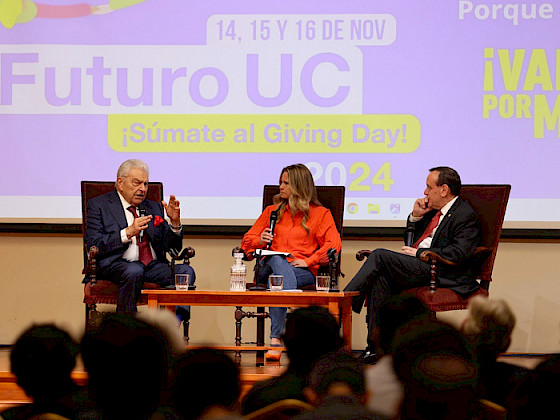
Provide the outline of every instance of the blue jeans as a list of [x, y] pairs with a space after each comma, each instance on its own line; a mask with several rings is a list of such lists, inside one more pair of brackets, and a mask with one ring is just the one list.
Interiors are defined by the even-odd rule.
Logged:
[[[262, 283], [272, 274], [281, 275], [284, 277], [283, 282], [283, 290], [291, 290], [309, 285], [314, 284], [315, 278], [312, 272], [305, 268], [292, 267], [286, 259], [286, 258], [280, 255], [274, 255], [267, 258], [263, 266], [259, 270], [259, 277]], [[283, 307], [271, 307], [269, 310], [271, 321], [271, 338], [281, 338], [284, 330], [284, 325], [286, 316], [287, 308]]]

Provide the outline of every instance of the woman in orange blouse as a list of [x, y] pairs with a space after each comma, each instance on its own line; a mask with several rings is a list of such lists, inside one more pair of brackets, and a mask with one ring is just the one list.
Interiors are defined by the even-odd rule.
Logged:
[[[340, 253], [341, 247], [341, 239], [330, 211], [319, 203], [311, 172], [304, 164], [295, 164], [282, 169], [280, 180], [280, 194], [274, 197], [274, 204], [266, 208], [249, 231], [244, 235], [241, 246], [247, 255], [259, 248], [264, 248], [272, 240], [270, 250], [290, 253], [294, 258], [277, 255], [266, 257], [259, 271], [259, 281], [264, 283], [270, 274], [284, 275], [283, 289], [287, 290], [314, 284], [319, 265], [328, 263], [327, 251], [333, 247]], [[271, 326], [271, 345], [280, 347], [286, 313], [286, 308], [270, 308]], [[275, 210], [279, 213], [273, 236], [269, 227], [270, 213]], [[265, 358], [279, 360], [281, 352], [268, 351]]]

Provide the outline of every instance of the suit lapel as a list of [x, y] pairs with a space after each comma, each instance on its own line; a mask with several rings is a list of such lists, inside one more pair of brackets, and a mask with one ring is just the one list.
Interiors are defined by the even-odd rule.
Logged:
[[123, 207], [117, 192], [115, 191], [109, 196], [109, 208], [113, 216], [117, 222], [120, 229], [124, 229], [124, 228], [128, 227], [128, 222], [127, 222]]
[[462, 202], [462, 200], [459, 196], [452, 206], [446, 214], [436, 230], [432, 243], [434, 243], [445, 230], [447, 226], [450, 222], [454, 216], [455, 211], [458, 209]]

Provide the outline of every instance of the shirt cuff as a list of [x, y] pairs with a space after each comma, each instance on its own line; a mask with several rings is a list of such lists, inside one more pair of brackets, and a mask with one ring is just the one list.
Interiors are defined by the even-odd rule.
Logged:
[[133, 239], [131, 238], [129, 239], [126, 233], [126, 228], [125, 228], [120, 231], [121, 240], [123, 244], [128, 243]]
[[423, 217], [416, 217], [411, 214], [413, 213], [411, 213], [408, 218], [409, 221], [414, 223], [419, 221], [422, 220]]
[[170, 223], [169, 226], [172, 232], [176, 234], [180, 234], [182, 231], [182, 225], [179, 225], [178, 229], [173, 226]]

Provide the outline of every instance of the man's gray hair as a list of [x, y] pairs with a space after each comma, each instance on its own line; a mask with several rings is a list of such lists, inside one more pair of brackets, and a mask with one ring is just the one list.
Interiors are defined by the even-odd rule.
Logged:
[[139, 169], [145, 172], [149, 177], [149, 170], [148, 165], [144, 162], [138, 159], [130, 159], [123, 162], [118, 169], [117, 174], [117, 178], [122, 177], [120, 178], [127, 177], [129, 174], [131, 169]]

